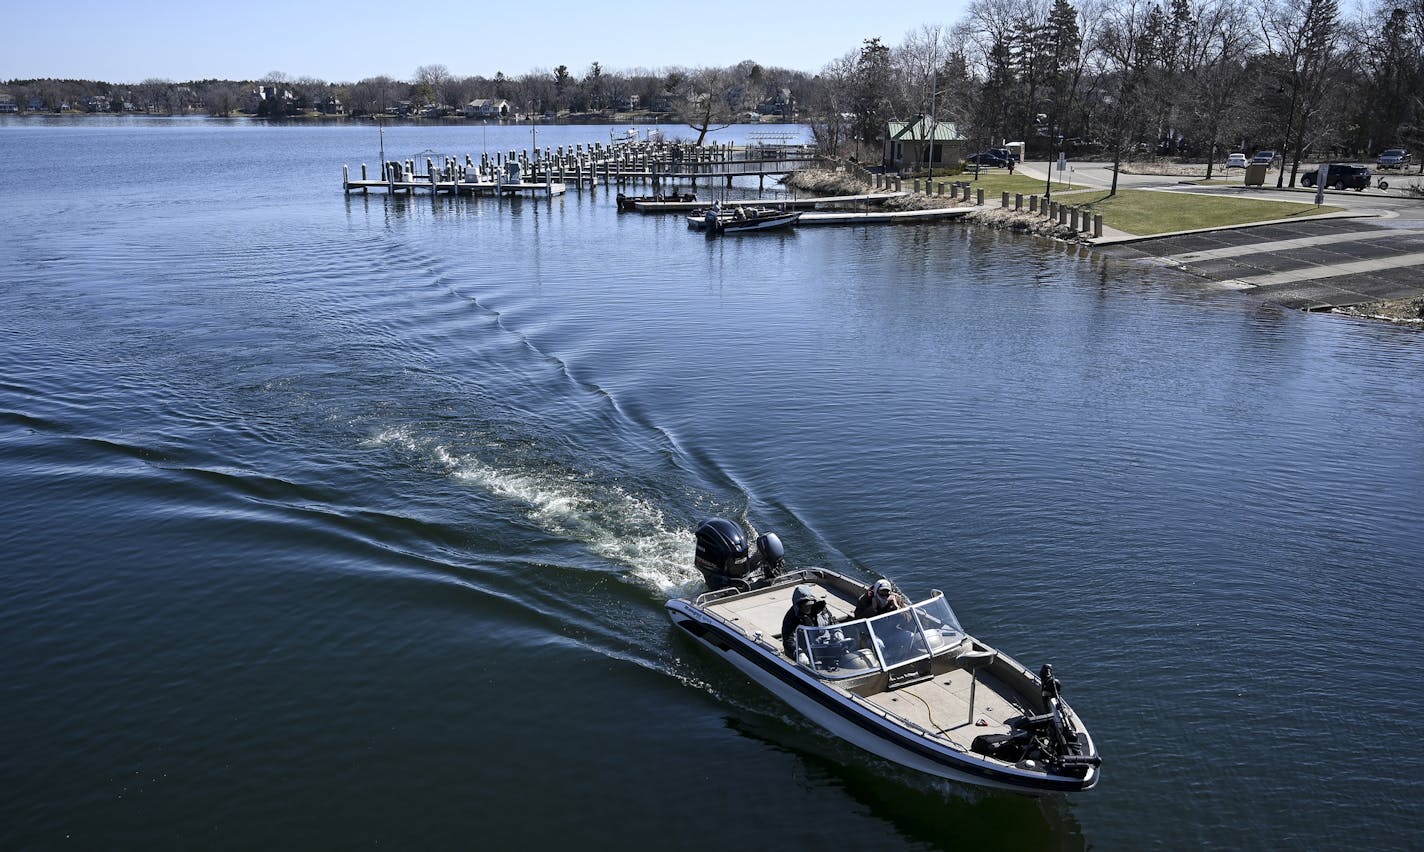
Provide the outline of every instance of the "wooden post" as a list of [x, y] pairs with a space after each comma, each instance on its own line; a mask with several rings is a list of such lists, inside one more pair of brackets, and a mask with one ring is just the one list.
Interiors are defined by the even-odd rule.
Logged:
[[343, 185], [344, 193], [349, 196], [350, 192], [350, 188], [349, 165], [343, 164]]
[[1038, 196], [1034, 195], [1030, 197], [1029, 210], [1031, 214], [1036, 214], [1038, 209]]
[[1093, 217], [1093, 236], [1096, 238], [1102, 238], [1103, 222], [1103, 218], [1101, 214], [1095, 214]]
[[976, 199], [976, 206], [984, 206], [985, 190], [981, 188], [977, 190]]
[[1009, 194], [1007, 191], [1003, 191], [1001, 197], [1001, 207], [1006, 209], [1009, 205]]

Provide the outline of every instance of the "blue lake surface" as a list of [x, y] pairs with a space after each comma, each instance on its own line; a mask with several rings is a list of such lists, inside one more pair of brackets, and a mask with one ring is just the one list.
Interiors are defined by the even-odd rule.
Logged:
[[[7, 746], [0, 753], [0, 845], [7, 848], [416, 847], [722, 849], [749, 846], [946, 849], [1411, 848], [1424, 807], [1417, 680], [1424, 581], [1424, 335], [1407, 328], [1278, 309], [1156, 269], [1045, 241], [955, 224], [827, 229], [710, 240], [675, 219], [616, 213], [611, 189], [516, 201], [341, 194], [341, 165], [378, 162], [375, 128], [118, 118], [0, 122], [0, 680]], [[663, 602], [696, 590], [691, 529], [715, 514], [781, 535], [792, 561], [893, 578], [913, 596], [943, 588], [966, 628], [1033, 667], [1050, 660], [1106, 756], [1102, 784], [1081, 797], [1038, 799], [955, 786], [888, 765], [825, 734], [673, 632]], [[399, 160], [528, 147], [529, 127], [389, 127], [385, 153]], [[541, 147], [608, 141], [610, 127], [540, 127]]]

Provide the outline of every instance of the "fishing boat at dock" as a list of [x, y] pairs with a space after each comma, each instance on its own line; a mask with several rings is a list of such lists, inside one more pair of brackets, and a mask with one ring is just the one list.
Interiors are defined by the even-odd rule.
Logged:
[[[1084, 724], [1062, 696], [1062, 686], [1047, 663], [1035, 673], [994, 647], [964, 632], [943, 593], [934, 591], [924, 598], [869, 617], [855, 617], [856, 602], [868, 586], [855, 578], [822, 568], [786, 569], [783, 546], [774, 534], [760, 535], [752, 548], [736, 523], [714, 518], [698, 526], [694, 561], [707, 583], [707, 592], [666, 603], [671, 623], [814, 722], [843, 739], [882, 758], [940, 778], [1034, 794], [1086, 791], [1098, 783], [1101, 758]], [[792, 622], [792, 605], [826, 613], [811, 624]]]
[[769, 207], [736, 205], [727, 208], [715, 203], [704, 210], [695, 210], [686, 217], [690, 229], [718, 233], [739, 233], [788, 228], [794, 225], [802, 215], [802, 211], [781, 209]]

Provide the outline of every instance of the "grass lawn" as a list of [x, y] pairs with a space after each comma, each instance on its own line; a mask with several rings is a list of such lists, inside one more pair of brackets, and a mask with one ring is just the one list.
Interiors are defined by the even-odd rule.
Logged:
[[1120, 190], [1115, 197], [1109, 198], [1107, 191], [1071, 195], [1071, 203], [1102, 215], [1105, 225], [1127, 233], [1141, 236], [1297, 217], [1305, 217], [1340, 211], [1339, 207], [1279, 201], [1268, 201], [1186, 193], [1142, 190]]

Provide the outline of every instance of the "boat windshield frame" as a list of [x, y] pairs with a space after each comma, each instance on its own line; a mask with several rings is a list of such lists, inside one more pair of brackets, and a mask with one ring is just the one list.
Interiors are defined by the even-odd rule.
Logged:
[[966, 637], [957, 618], [940, 591], [935, 590], [929, 599], [870, 618], [857, 619], [825, 626], [800, 626], [796, 638], [798, 664], [821, 678], [837, 680], [896, 669], [943, 654], [957, 652]]

